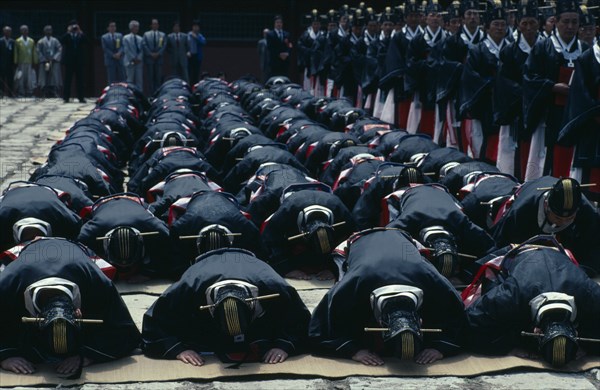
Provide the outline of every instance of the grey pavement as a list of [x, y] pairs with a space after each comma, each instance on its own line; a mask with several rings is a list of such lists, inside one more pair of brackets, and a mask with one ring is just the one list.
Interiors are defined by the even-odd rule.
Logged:
[[[195, 383], [186, 381], [176, 382], [135, 383], [116, 385], [103, 385], [87, 384], [79, 387], [86, 390], [94, 390], [107, 388], [124, 390], [145, 389], [152, 390], [199, 389], [203, 390], [232, 389], [370, 389], [491, 389], [495, 390], [514, 389], [600, 389], [600, 370], [593, 370], [584, 373], [572, 374], [537, 372], [513, 372], [501, 375], [489, 375], [470, 378], [448, 377], [429, 378], [413, 377], [351, 377], [341, 380], [309, 379], [274, 379], [259, 381], [215, 381], [203, 383]], [[31, 171], [39, 164], [44, 162], [50, 148], [66, 129], [76, 120], [86, 116], [93, 107], [91, 103], [84, 104], [74, 103], [63, 104], [61, 99], [36, 100], [32, 99], [0, 99], [0, 190], [3, 191], [11, 181], [28, 179]], [[123, 296], [138, 326], [141, 326], [142, 314], [156, 300], [155, 296], [140, 294]], [[319, 288], [319, 290], [300, 291], [300, 295], [311, 311], [327, 291]]]

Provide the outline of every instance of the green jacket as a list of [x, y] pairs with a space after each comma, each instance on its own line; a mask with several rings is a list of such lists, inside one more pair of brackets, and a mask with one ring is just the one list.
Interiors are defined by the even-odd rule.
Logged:
[[18, 65], [21, 64], [38, 64], [38, 57], [36, 49], [34, 40], [28, 36], [27, 40], [28, 44], [26, 45], [24, 40], [22, 36], [15, 41], [14, 58], [14, 63]]

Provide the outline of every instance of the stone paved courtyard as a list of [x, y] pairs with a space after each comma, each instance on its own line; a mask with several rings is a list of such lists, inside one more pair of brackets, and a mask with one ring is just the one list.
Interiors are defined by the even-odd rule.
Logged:
[[[387, 389], [395, 388], [414, 389], [569, 389], [600, 389], [600, 371], [593, 370], [582, 374], [566, 374], [531, 372], [527, 373], [517, 372], [504, 375], [483, 376], [472, 378], [458, 378], [454, 377], [432, 378], [351, 377], [343, 380], [305, 379], [276, 379], [262, 381], [224, 382], [218, 381], [206, 383], [178, 382], [156, 383], [137, 383], [118, 385], [85, 385], [80, 387], [87, 390], [103, 388], [122, 389], [244, 389], [364, 389], [368, 388]], [[61, 99], [49, 99], [45, 100], [23, 99], [18, 100], [0, 99], [0, 191], [6, 189], [9, 183], [16, 180], [27, 180], [31, 172], [37, 164], [43, 163], [50, 148], [66, 129], [75, 121], [85, 116], [94, 105], [89, 103], [85, 104], [73, 103], [63, 104]], [[138, 326], [141, 322], [142, 314], [154, 300], [154, 296], [140, 294], [126, 296], [125, 299]], [[309, 290], [300, 292], [309, 309], [314, 308], [326, 290]], [[0, 386], [2, 381], [0, 372]]]

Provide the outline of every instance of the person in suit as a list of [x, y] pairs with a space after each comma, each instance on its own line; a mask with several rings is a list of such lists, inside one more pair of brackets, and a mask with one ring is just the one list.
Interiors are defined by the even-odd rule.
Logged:
[[3, 35], [0, 39], [0, 94], [5, 95], [12, 96], [13, 94], [14, 61], [14, 50], [15, 42], [12, 36], [12, 28], [8, 26], [3, 27]]
[[129, 24], [130, 34], [127, 34], [123, 39], [123, 57], [126, 74], [126, 82], [135, 84], [139, 89], [143, 89], [143, 58], [142, 43], [143, 39], [137, 34], [139, 30], [139, 22], [133, 19]]
[[289, 72], [289, 67], [290, 61], [289, 57], [292, 46], [289, 32], [283, 30], [283, 18], [278, 14], [274, 19], [274, 27], [273, 31], [269, 32], [267, 36], [267, 45], [270, 58], [270, 76], [288, 76]]
[[163, 57], [166, 45], [165, 40], [166, 36], [164, 32], [159, 31], [159, 23], [157, 19], [152, 19], [151, 24], [151, 30], [144, 33], [142, 44], [144, 55], [144, 62], [146, 70], [147, 80], [148, 81], [147, 86], [150, 94], [159, 88], [162, 80]]
[[203, 57], [203, 48], [206, 44], [206, 39], [200, 32], [200, 24], [199, 20], [194, 20], [192, 24], [192, 30], [188, 34], [189, 49], [190, 55], [188, 63], [189, 65], [189, 80], [190, 84], [195, 85], [199, 80], [199, 75]]
[[38, 84], [43, 95], [47, 97], [58, 97], [58, 92], [62, 86], [62, 74], [60, 64], [62, 53], [62, 46], [57, 38], [52, 36], [53, 31], [52, 26], [48, 25], [44, 27], [45, 37], [41, 38], [37, 44], [37, 50], [39, 63], [38, 78]]
[[189, 81], [188, 74], [188, 59], [191, 58], [190, 46], [188, 40], [188, 35], [180, 32], [180, 26], [179, 22], [175, 22], [173, 26], [173, 32], [168, 37], [168, 51], [170, 55], [171, 71], [172, 74], [186, 81]]
[[257, 46], [259, 58], [259, 63], [261, 70], [261, 82], [265, 83], [267, 81], [270, 70], [270, 59], [267, 44], [267, 36], [270, 30], [265, 28], [262, 32], [262, 39], [259, 40]]
[[86, 56], [86, 48], [87, 38], [81, 29], [76, 20], [73, 20], [69, 23], [66, 34], [61, 37], [60, 41], [63, 47], [63, 54], [62, 59], [65, 66], [65, 79], [63, 95], [63, 99], [66, 104], [70, 101], [71, 89], [71, 85], [74, 75], [77, 86], [77, 97], [80, 103], [85, 103], [83, 81], [84, 63]]
[[15, 41], [14, 60], [16, 67], [17, 94], [20, 96], [31, 96], [34, 87], [36, 83], [35, 76], [35, 72], [32, 66], [38, 63], [34, 40], [28, 36], [28, 26], [22, 25], [20, 29], [22, 35]]
[[107, 28], [108, 32], [101, 37], [101, 42], [104, 55], [104, 63], [107, 73], [107, 80], [109, 84], [122, 81], [125, 79], [123, 65], [123, 34], [116, 32], [116, 24], [114, 21], [110, 21]]

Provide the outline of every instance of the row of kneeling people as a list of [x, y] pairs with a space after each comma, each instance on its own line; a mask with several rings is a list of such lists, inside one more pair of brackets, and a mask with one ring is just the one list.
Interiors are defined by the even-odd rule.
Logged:
[[[583, 186], [573, 179], [546, 177], [523, 184], [482, 161], [474, 160], [455, 149], [438, 147], [428, 136], [410, 134], [352, 107], [346, 100], [316, 98], [284, 78], [275, 78], [263, 86], [246, 79], [229, 84], [219, 79], [205, 79], [192, 88], [177, 78], [167, 82], [148, 100], [131, 84], [113, 84], [107, 87], [89, 116], [76, 123], [50, 151], [47, 162], [34, 172], [29, 182], [12, 184], [0, 199], [1, 263], [0, 287], [10, 295], [49, 277], [67, 279], [49, 266], [69, 253], [56, 248], [71, 242], [42, 236], [76, 240], [87, 261], [110, 278], [141, 282], [151, 277], [180, 279], [174, 288], [192, 291], [183, 282], [218, 251], [232, 255], [240, 264], [245, 256], [257, 271], [262, 265], [283, 284], [283, 277], [302, 279], [312, 278], [341, 280], [326, 299], [332, 299], [354, 270], [359, 277], [393, 278], [363, 290], [367, 297], [374, 292], [375, 312], [359, 334], [344, 329], [339, 337], [312, 327], [310, 332], [324, 352], [342, 338], [332, 350], [371, 364], [380, 360], [349, 341], [357, 336], [364, 342], [392, 339], [398, 328], [390, 318], [420, 326], [415, 313], [421, 312], [427, 330], [423, 343], [432, 341], [435, 350], [412, 348], [420, 363], [457, 352], [466, 322], [459, 298], [450, 283], [480, 283], [481, 288], [470, 288], [469, 302], [495, 283], [507, 279], [500, 265], [486, 267], [483, 279], [479, 271], [490, 255], [512, 243], [523, 243], [536, 234], [553, 234], [578, 261], [579, 269], [592, 276], [598, 270], [600, 243], [596, 238], [600, 217], [583, 193]], [[220, 320], [233, 350], [242, 348], [243, 360], [250, 359], [248, 322], [258, 323], [270, 305], [282, 304], [285, 293], [260, 291], [261, 281], [249, 279], [247, 289], [213, 286], [216, 282], [242, 279], [228, 274], [236, 266], [222, 267], [194, 303], [208, 307], [193, 315], [194, 321], [217, 319], [212, 329], [218, 334]], [[426, 277], [414, 276], [411, 284], [389, 272], [390, 266], [367, 267], [384, 247], [373, 245], [372, 254], [360, 256], [365, 266], [352, 258], [347, 241], [379, 236], [382, 227], [398, 234], [389, 245], [403, 271], [411, 256], [401, 237], [414, 242], [420, 265], [432, 272], [436, 288], [450, 287], [460, 310], [446, 317], [459, 325], [426, 323], [425, 309], [438, 298], [430, 298]], [[195, 333], [179, 335], [171, 345], [164, 340], [184, 326], [167, 310], [167, 324], [153, 318], [168, 300], [166, 295], [151, 309], [146, 320], [148, 334], [159, 333], [157, 344], [148, 336], [146, 351], [155, 356], [178, 357], [197, 364], [204, 345], [192, 343]], [[306, 347], [308, 313], [303, 309], [305, 321], [296, 338], [283, 333], [253, 355], [275, 362]], [[42, 303], [22, 314], [43, 333], [54, 331], [52, 312], [68, 312], [62, 297], [43, 314]], [[120, 355], [116, 352], [83, 357], [100, 347], [89, 346], [58, 368], [72, 372], [86, 363]], [[93, 312], [76, 307], [76, 290], [66, 287], [62, 291], [71, 291], [74, 314], [70, 322], [92, 332], [96, 324], [76, 320], [84, 313], [84, 319], [97, 319]], [[34, 257], [51, 276], [17, 271], [26, 260]], [[32, 370], [20, 357], [3, 364], [24, 372]], [[15, 272], [35, 279], [10, 286]], [[316, 319], [335, 307], [331, 302], [315, 312]], [[122, 192], [127, 160], [129, 172], [128, 193]], [[577, 308], [575, 301], [563, 297], [565, 310]], [[64, 338], [52, 336], [59, 350], [64, 351]], [[328, 329], [346, 314], [332, 314]], [[66, 323], [60, 320], [56, 333], [66, 335]], [[558, 288], [549, 291], [577, 297], [567, 289]], [[388, 294], [401, 303], [384, 306]], [[412, 326], [415, 343], [419, 344], [421, 332]], [[378, 324], [378, 332], [364, 332], [364, 328]], [[353, 232], [376, 228], [373, 234]], [[17, 320], [11, 325], [23, 330]], [[194, 289], [199, 278], [192, 276]], [[167, 309], [181, 310], [166, 303]], [[285, 310], [294, 308], [285, 301]], [[498, 278], [488, 277], [497, 270]], [[224, 299], [234, 295], [238, 301]]]
[[586, 354], [597, 354], [600, 319], [600, 286], [584, 273], [570, 254], [551, 237], [542, 236], [521, 245], [502, 248], [481, 261], [481, 275], [460, 294], [419, 252], [417, 243], [403, 230], [391, 228], [377, 228], [355, 233], [336, 253], [338, 281], [322, 299], [311, 316], [296, 290], [268, 265], [248, 251], [237, 248], [225, 248], [207, 252], [155, 301], [144, 315], [141, 336], [115, 286], [90, 260], [91, 252], [80, 244], [60, 238], [38, 238], [26, 245], [16, 262], [0, 275], [0, 291], [3, 320], [0, 324], [0, 362], [2, 369], [22, 374], [32, 374], [39, 362], [57, 363], [56, 370], [62, 374], [78, 375], [86, 365], [114, 360], [132, 354], [139, 346], [150, 358], [175, 359], [194, 366], [203, 366], [206, 354], [215, 354], [222, 362], [237, 365], [247, 362], [282, 363], [290, 356], [311, 352], [330, 357], [352, 359], [367, 365], [382, 365], [387, 356], [427, 364], [466, 351], [497, 355], [507, 354], [516, 348], [533, 348], [552, 366], [562, 366]]
[[[168, 80], [149, 101], [133, 85], [115, 84], [108, 86], [89, 116], [75, 123], [51, 150], [47, 162], [33, 173], [29, 182], [12, 183], [0, 200], [2, 266], [12, 262], [22, 243], [39, 234], [79, 240], [109, 262], [102, 267], [113, 278], [142, 281], [150, 277], [179, 278], [200, 253], [225, 246], [241, 247], [266, 260], [282, 276], [305, 279], [315, 273], [319, 279], [333, 279], [332, 250], [356, 230], [387, 226], [404, 229], [422, 244], [425, 254], [445, 276], [456, 277], [469, 284], [473, 277], [473, 260], [509, 243], [520, 243], [537, 234], [555, 234], [591, 276], [599, 270], [600, 242], [594, 238], [600, 224], [598, 212], [584, 194], [584, 186], [570, 178], [545, 177], [522, 184], [483, 161], [474, 160], [456, 149], [439, 147], [427, 135], [409, 134], [348, 105], [345, 99], [318, 99], [281, 77], [264, 86], [245, 79], [230, 84], [218, 79], [205, 79], [192, 89], [180, 79]], [[123, 187], [127, 160], [129, 173], [126, 193]]]

